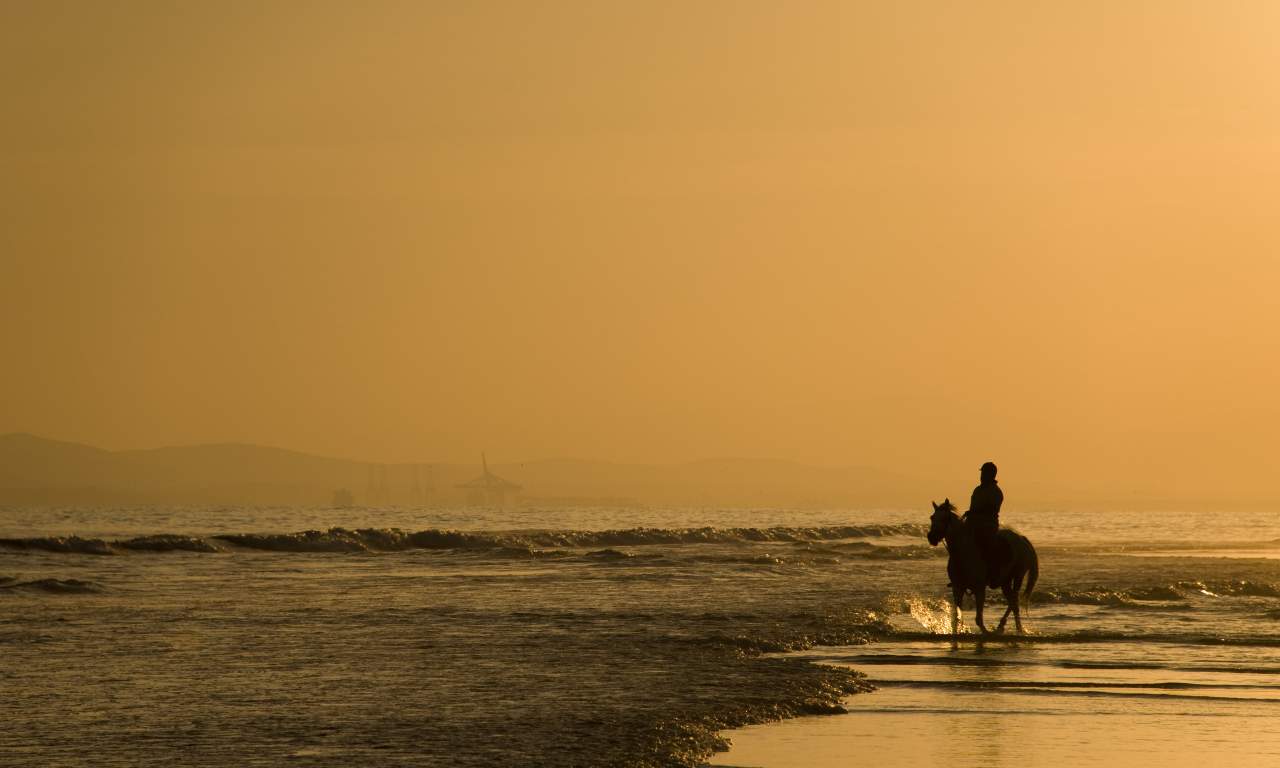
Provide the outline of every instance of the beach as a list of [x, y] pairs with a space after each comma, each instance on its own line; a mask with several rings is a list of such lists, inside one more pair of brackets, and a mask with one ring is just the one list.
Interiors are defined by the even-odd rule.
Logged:
[[970, 632], [955, 644], [945, 635], [945, 552], [924, 542], [927, 514], [916, 510], [692, 510], [126, 509], [9, 509], [0, 532], [1, 669], [7, 681], [0, 745], [11, 765], [165, 765], [180, 757], [191, 765], [675, 765], [1100, 764], [1105, 755], [1134, 755], [1132, 765], [1178, 765], [1195, 753], [1261, 757], [1276, 752], [1276, 617], [1280, 615], [1280, 518], [1267, 514], [1007, 512], [1004, 517], [1037, 544], [1042, 572], [1023, 641], [982, 643]]
[[[1280, 354], [1280, 3], [866, 3], [64, 2], [4, 3], [0, 187], [0, 768], [798, 768], [1280, 765]], [[998, 523], [1016, 530], [1011, 563], [1038, 563], [1022, 622], [985, 637], [972, 601], [955, 598], [933, 510], [955, 508], [974, 525], [950, 545], [971, 554], [956, 583], [972, 588], [1001, 551]], [[986, 624], [996, 628], [1013, 597], [988, 593]]]
[[[710, 765], [780, 768], [804, 766], [978, 765], [987, 766], [1198, 766], [1208, 764], [1267, 764], [1280, 754], [1280, 730], [1275, 720], [1280, 703], [1275, 651], [1161, 642], [1157, 649], [1125, 647], [1131, 643], [984, 644], [972, 640], [955, 645], [932, 642], [880, 643], [862, 653], [811, 652], [802, 656], [821, 663], [867, 668], [878, 691], [846, 700], [849, 716], [793, 720], [734, 731], [732, 749], [709, 760]], [[1124, 660], [1142, 656], [1141, 664]]]

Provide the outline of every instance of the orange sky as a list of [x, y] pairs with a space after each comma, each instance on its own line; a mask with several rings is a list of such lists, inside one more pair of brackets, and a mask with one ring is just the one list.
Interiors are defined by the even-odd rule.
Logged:
[[970, 477], [990, 457], [1011, 476], [1079, 485], [1275, 494], [1280, 398], [1280, 6], [1270, 2], [1028, 3], [696, 3], [29, 3], [0, 5], [0, 428], [116, 448], [238, 440], [376, 461], [471, 460], [481, 448], [500, 461], [563, 455], [655, 463], [725, 455], [775, 457], [829, 465], [864, 463], [931, 477]]

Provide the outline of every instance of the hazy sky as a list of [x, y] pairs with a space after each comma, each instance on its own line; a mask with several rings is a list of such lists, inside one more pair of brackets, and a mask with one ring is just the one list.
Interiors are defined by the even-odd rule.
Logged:
[[379, 461], [471, 460], [480, 449], [502, 462], [561, 455], [656, 463], [726, 455], [776, 457], [829, 465], [863, 463], [929, 476], [970, 476], [988, 458], [1016, 477], [1099, 486], [1275, 493], [1280, 453], [1280, 5], [1273, 2], [869, 3], [38, 2], [0, 4], [0, 428], [114, 448], [238, 441]]

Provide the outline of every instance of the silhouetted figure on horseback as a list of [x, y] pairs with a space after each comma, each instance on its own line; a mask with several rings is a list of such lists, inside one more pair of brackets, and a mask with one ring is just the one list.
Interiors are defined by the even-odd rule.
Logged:
[[1001, 566], [1008, 560], [1010, 554], [1008, 544], [1001, 542], [999, 536], [999, 514], [1003, 499], [1003, 494], [996, 481], [997, 467], [993, 462], [985, 462], [980, 469], [980, 485], [973, 490], [969, 509], [962, 518], [969, 523], [986, 567], [986, 583], [991, 588], [999, 587], [999, 575]]
[[1002, 631], [1010, 614], [1014, 616], [1018, 632], [1022, 631], [1019, 590], [1026, 578], [1026, 590], [1021, 599], [1029, 603], [1038, 575], [1038, 557], [1030, 541], [1013, 530], [999, 528], [999, 512], [1004, 497], [995, 480], [996, 466], [989, 462], [981, 467], [981, 483], [973, 492], [969, 511], [963, 516], [957, 515], [955, 506], [947, 499], [940, 505], [935, 503], [927, 540], [934, 546], [945, 541], [949, 555], [947, 569], [953, 595], [952, 614], [952, 632], [959, 633], [959, 609], [966, 592], [974, 594], [977, 624], [984, 634], [988, 631], [982, 621], [987, 587], [1002, 589], [1008, 607], [997, 628], [997, 632]]

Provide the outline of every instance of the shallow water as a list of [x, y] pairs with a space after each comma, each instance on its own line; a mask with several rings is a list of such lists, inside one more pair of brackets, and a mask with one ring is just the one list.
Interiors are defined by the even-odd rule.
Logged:
[[[1206, 746], [1199, 718], [1223, 724], [1208, 735], [1249, 731], [1255, 758], [1278, 743], [1262, 720], [1280, 713], [1270, 682], [1279, 674], [1280, 562], [1274, 560], [1280, 515], [1038, 512], [1003, 516], [1036, 542], [1043, 566], [1026, 642], [977, 644], [970, 636], [956, 647], [931, 632], [945, 625], [945, 553], [923, 541], [925, 512], [905, 510], [835, 511], [755, 510], [25, 509], [0, 511], [0, 674], [4, 674], [0, 744], [7, 765], [496, 765], [696, 765], [731, 738], [735, 748], [712, 759], [719, 764], [785, 765], [750, 757], [749, 744], [792, 728], [813, 748], [832, 739], [858, 743], [860, 765], [871, 765], [876, 718], [919, 738], [883, 745], [884, 755], [987, 755], [962, 762], [989, 764], [1040, 754], [946, 734], [999, 732], [1011, 716], [1043, 746], [1065, 739], [1137, 750], [1142, 723], [1175, 724], [1186, 744]], [[758, 723], [832, 710], [841, 700], [851, 715]], [[865, 671], [880, 689], [869, 694], [862, 678], [848, 670]]]
[[1071, 765], [1198, 766], [1209, 764], [1270, 764], [1280, 753], [1280, 654], [1275, 648], [1205, 646], [1200, 644], [1150, 640], [1073, 643], [978, 643], [882, 642], [862, 653], [812, 652], [801, 654], [814, 662], [867, 668], [878, 691], [848, 700], [849, 717], [807, 718], [734, 731], [734, 748], [711, 761], [713, 765], [798, 766], [982, 765], [987, 766]]

